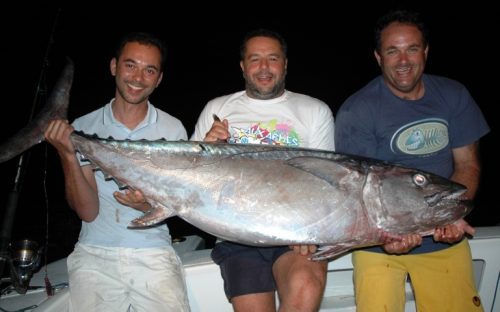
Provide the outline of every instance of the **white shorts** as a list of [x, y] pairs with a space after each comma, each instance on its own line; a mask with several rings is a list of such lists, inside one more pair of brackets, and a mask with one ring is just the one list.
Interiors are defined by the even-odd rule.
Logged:
[[80, 311], [84, 312], [95, 311], [107, 312], [111, 311], [130, 312], [178, 311], [183, 312], [190, 311], [182, 263], [173, 248], [146, 248], [142, 249], [114, 247], [99, 247], [77, 244], [74, 250], [67, 259], [70, 289], [70, 304], [69, 311]]

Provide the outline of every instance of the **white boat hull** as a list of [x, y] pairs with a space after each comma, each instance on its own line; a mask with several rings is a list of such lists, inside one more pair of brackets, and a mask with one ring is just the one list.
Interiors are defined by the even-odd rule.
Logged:
[[[214, 264], [210, 257], [210, 249], [195, 250], [204, 243], [199, 236], [188, 236], [186, 241], [174, 245], [183, 262], [186, 274], [190, 304], [193, 312], [232, 311], [232, 307], [228, 302], [223, 291], [223, 284], [218, 266]], [[500, 299], [496, 301], [496, 296], [500, 296], [500, 226], [493, 227], [478, 227], [475, 237], [470, 241], [474, 262], [476, 282], [485, 311], [500, 312]], [[67, 312], [68, 308], [69, 289], [66, 285], [67, 281], [66, 259], [62, 259], [47, 265], [47, 274], [53, 286], [59, 285], [61, 287], [52, 298], [46, 295], [44, 288], [29, 290], [24, 296], [14, 292], [3, 295], [0, 299], [0, 308], [10, 311], [16, 311], [32, 306], [33, 308], [24, 311], [49, 312]], [[356, 311], [354, 302], [351, 255], [348, 254], [329, 263], [328, 278], [327, 284], [320, 311], [351, 312]], [[44, 286], [45, 269], [43, 268], [31, 278], [30, 286]], [[406, 311], [416, 311], [411, 286], [407, 283], [407, 298]]]

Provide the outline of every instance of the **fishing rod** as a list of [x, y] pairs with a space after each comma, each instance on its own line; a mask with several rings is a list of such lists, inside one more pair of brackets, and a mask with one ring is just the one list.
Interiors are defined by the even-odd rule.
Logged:
[[[15, 216], [22, 184], [26, 171], [26, 167], [29, 160], [30, 151], [28, 150], [20, 156], [17, 167], [13, 188], [8, 195], [6, 203], [5, 211], [0, 232], [0, 276], [4, 271], [5, 263], [10, 259], [9, 248]], [[30, 122], [32, 120], [36, 110], [37, 104], [41, 95], [46, 93], [45, 82], [46, 72], [48, 65], [48, 60], [53, 41], [57, 23], [61, 9], [59, 8], [56, 14], [49, 37], [49, 41], [45, 51], [40, 74], [30, 113], [29, 120]]]

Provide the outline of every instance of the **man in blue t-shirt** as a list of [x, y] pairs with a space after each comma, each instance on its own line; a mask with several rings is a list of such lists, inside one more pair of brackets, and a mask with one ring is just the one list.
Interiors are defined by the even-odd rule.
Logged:
[[[480, 170], [478, 151], [478, 140], [489, 132], [489, 128], [479, 108], [465, 87], [458, 82], [446, 78], [423, 74], [428, 52], [427, 33], [417, 14], [405, 11], [392, 11], [378, 21], [375, 31], [375, 56], [383, 73], [346, 100], [337, 114], [335, 132], [336, 150], [341, 153], [353, 154], [387, 161], [437, 174], [467, 186], [466, 197], [473, 199], [478, 186]], [[357, 311], [404, 311], [405, 301], [405, 278], [410, 275], [418, 311], [483, 311], [475, 285], [469, 244], [464, 234], [474, 234], [474, 229], [462, 219], [455, 223], [436, 229], [433, 236], [406, 235], [401, 241], [389, 243], [381, 247], [374, 247], [354, 252], [353, 257]]]

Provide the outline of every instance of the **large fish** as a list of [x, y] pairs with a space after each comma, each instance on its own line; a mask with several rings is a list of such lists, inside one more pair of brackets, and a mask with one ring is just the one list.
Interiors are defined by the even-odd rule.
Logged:
[[[299, 244], [316, 244], [322, 246], [312, 259], [327, 259], [354, 248], [381, 244], [388, 238], [410, 233], [431, 234], [434, 228], [463, 218], [471, 209], [471, 202], [459, 199], [466, 189], [461, 185], [429, 173], [376, 161], [319, 150], [265, 145], [246, 145], [177, 141], [137, 141], [104, 139], [73, 133], [71, 138], [79, 153], [121, 186], [141, 190], [154, 209], [129, 224], [131, 228], [149, 226], [176, 215], [204, 231], [221, 238], [245, 244], [260, 246]], [[73, 69], [70, 63], [62, 76], [48, 104], [59, 108], [68, 104]], [[48, 121], [54, 115], [45, 113], [37, 123]], [[24, 141], [40, 136], [25, 133]], [[0, 160], [7, 160], [3, 148], [0, 152]], [[19, 144], [24, 149], [35, 142]], [[32, 131], [42, 131], [41, 127], [32, 127]], [[9, 158], [20, 151], [10, 151]]]

